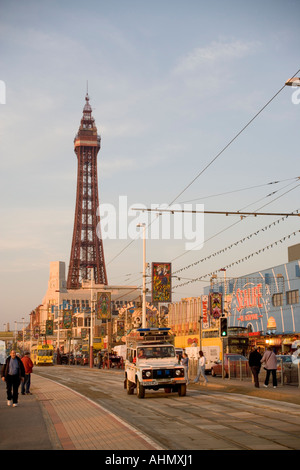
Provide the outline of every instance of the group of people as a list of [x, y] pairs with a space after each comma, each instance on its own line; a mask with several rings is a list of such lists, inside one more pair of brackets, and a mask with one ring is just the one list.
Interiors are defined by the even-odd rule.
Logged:
[[[205, 366], [206, 360], [202, 350], [200, 350], [199, 353], [198, 366], [197, 371], [197, 375], [194, 381], [194, 383], [199, 383], [200, 379], [200, 377], [203, 377], [205, 385], [208, 383], [207, 376], [206, 378], [205, 371]], [[185, 372], [185, 376], [187, 384], [189, 384], [188, 370], [189, 360], [188, 356], [184, 351], [183, 353], [181, 363], [184, 367]]]
[[[266, 350], [262, 356], [260, 353], [260, 348], [256, 346], [249, 356], [249, 365], [253, 374], [254, 382], [255, 387], [259, 388], [259, 375], [262, 364], [266, 372], [266, 374], [264, 383], [264, 387], [268, 387], [271, 374], [272, 376], [273, 387], [277, 388], [277, 358], [271, 346]], [[205, 366], [206, 360], [203, 351], [199, 350], [199, 355], [197, 373], [194, 383], [199, 383], [201, 377], [203, 378], [205, 386], [208, 382], [205, 372]], [[188, 371], [189, 363], [189, 359], [185, 351], [182, 356], [181, 363], [184, 367], [185, 371], [185, 377], [188, 385], [189, 383]]]
[[266, 375], [264, 383], [264, 387], [268, 387], [270, 376], [272, 373], [272, 380], [274, 389], [277, 387], [277, 375], [276, 377], [277, 369], [277, 358], [271, 346], [264, 352], [263, 357], [260, 353], [260, 348], [256, 346], [249, 356], [249, 365], [253, 374], [254, 382], [255, 387], [259, 388], [259, 375], [262, 364], [266, 371]]
[[21, 389], [21, 395], [31, 394], [30, 390], [31, 380], [31, 375], [33, 367], [33, 364], [30, 358], [30, 353], [26, 352], [22, 358], [22, 359], [18, 356], [15, 350], [11, 350], [10, 354], [2, 368], [1, 373], [1, 377], [4, 382], [6, 382], [7, 405], [15, 407], [18, 406], [19, 385], [22, 384]]

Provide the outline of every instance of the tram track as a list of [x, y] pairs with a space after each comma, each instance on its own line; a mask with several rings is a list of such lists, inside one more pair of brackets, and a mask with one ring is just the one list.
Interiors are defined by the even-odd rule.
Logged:
[[[118, 371], [112, 376], [113, 370], [100, 376], [98, 370], [89, 370], [87, 374], [82, 375], [83, 370], [69, 369], [68, 374], [63, 374], [59, 371], [41, 371], [41, 375], [71, 388], [100, 404], [109, 411], [120, 417], [170, 450], [183, 449], [199, 449], [200, 438], [204, 434], [213, 438], [217, 449], [253, 450], [253, 441], [259, 449], [260, 438], [262, 442], [261, 449], [274, 445], [285, 450], [300, 449], [300, 441], [295, 442], [294, 420], [300, 418], [300, 407], [291, 404], [283, 410], [278, 403], [259, 399], [252, 397], [249, 404], [245, 395], [225, 394], [215, 391], [203, 391], [190, 389], [186, 397], [178, 397], [173, 394], [166, 395], [160, 392], [149, 392], [145, 399], [139, 401], [136, 396], [128, 396], [123, 388], [123, 379]], [[175, 434], [174, 426], [185, 435], [185, 443], [180, 446], [180, 441]], [[282, 424], [283, 431], [277, 428], [279, 420]], [[258, 419], [250, 417], [254, 414]]]

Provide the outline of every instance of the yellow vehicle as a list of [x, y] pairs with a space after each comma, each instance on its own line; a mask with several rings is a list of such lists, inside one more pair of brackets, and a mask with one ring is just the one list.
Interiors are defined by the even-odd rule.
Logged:
[[95, 350], [99, 350], [104, 349], [104, 342], [102, 337], [94, 337], [93, 340], [93, 349]]
[[34, 346], [31, 348], [31, 359], [34, 365], [53, 365], [53, 355], [54, 349], [52, 345], [43, 344], [39, 344]]
[[[206, 367], [210, 370], [209, 357], [212, 356], [211, 359], [214, 363], [216, 352], [219, 356], [218, 359], [222, 360], [222, 351], [224, 347], [224, 353], [231, 353], [240, 354], [245, 356], [249, 351], [249, 340], [247, 328], [241, 327], [228, 327], [228, 336], [224, 338], [220, 337], [219, 328], [202, 329], [201, 348], [206, 356], [207, 362]], [[193, 336], [179, 336], [175, 338], [175, 347], [180, 347], [184, 348], [188, 355], [192, 357], [191, 350], [197, 350], [195, 357], [198, 357], [198, 353], [200, 349], [199, 344], [199, 336], [197, 339], [197, 347], [192, 348], [188, 346], [195, 340], [195, 335]]]

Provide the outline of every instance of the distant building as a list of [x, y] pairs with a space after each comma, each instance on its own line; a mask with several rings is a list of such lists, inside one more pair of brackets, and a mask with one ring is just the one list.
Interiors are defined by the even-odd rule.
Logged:
[[[33, 333], [35, 328], [39, 328], [39, 334], [44, 336], [46, 325], [46, 321], [53, 320], [53, 325], [54, 335], [48, 338], [55, 346], [58, 330], [58, 321], [62, 321], [63, 312], [72, 311], [72, 340], [71, 349], [77, 345], [82, 344], [82, 331], [90, 327], [91, 311], [95, 312], [95, 307], [99, 293], [110, 293], [111, 301], [111, 315], [109, 321], [117, 317], [122, 306], [131, 303], [137, 306], [141, 301], [141, 294], [140, 290], [137, 286], [91, 285], [91, 281], [83, 282], [81, 288], [68, 290], [66, 286], [65, 267], [65, 263], [61, 261], [50, 262], [50, 272], [48, 284], [48, 288], [40, 306], [33, 312], [32, 327]], [[97, 317], [96, 313], [94, 313], [94, 337], [105, 336], [106, 327], [103, 335], [103, 325], [107, 324]], [[68, 336], [68, 330], [60, 327], [60, 346], [63, 346]]]
[[[300, 278], [300, 258], [294, 259], [296, 254], [300, 255], [300, 244], [289, 248], [289, 262], [282, 265], [272, 267], [236, 278], [226, 278], [226, 295], [223, 301], [227, 310], [228, 322], [228, 327], [246, 327], [250, 337], [263, 337], [268, 340], [268, 344], [287, 346], [291, 345], [300, 335], [300, 305], [299, 300]], [[225, 292], [223, 279], [213, 280], [210, 287], [204, 288], [206, 295], [210, 292]]]
[[[300, 280], [300, 245], [294, 245], [288, 249], [289, 262], [284, 264], [241, 276], [237, 278], [211, 276], [210, 286], [204, 287], [204, 295], [197, 297], [184, 298], [169, 305], [169, 326], [176, 335], [175, 344], [179, 347], [187, 347], [193, 344], [217, 344], [219, 320], [210, 315], [209, 293], [222, 293], [223, 307], [223, 312], [228, 318], [229, 336], [237, 334], [247, 336], [249, 348], [252, 344], [258, 344], [262, 346], [273, 345], [280, 352], [289, 352], [300, 339], [300, 302], [299, 298]], [[200, 327], [200, 316], [201, 318], [201, 331]]]

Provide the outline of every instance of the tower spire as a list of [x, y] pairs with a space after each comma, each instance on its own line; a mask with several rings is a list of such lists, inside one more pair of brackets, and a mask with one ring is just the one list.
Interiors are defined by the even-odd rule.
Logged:
[[100, 217], [96, 214], [99, 206], [98, 189], [97, 164], [97, 155], [100, 149], [101, 139], [97, 132], [95, 121], [92, 115], [92, 109], [89, 102], [89, 96], [87, 91], [85, 98], [85, 103], [79, 129], [74, 140], [74, 150], [76, 154], [78, 162], [77, 185], [75, 213], [73, 235], [68, 275], [67, 286], [68, 289], [77, 289], [81, 287], [83, 280], [91, 279], [91, 272], [90, 268], [93, 268], [95, 284], [107, 284], [107, 277], [104, 256], [103, 243], [99, 229], [100, 225]]

